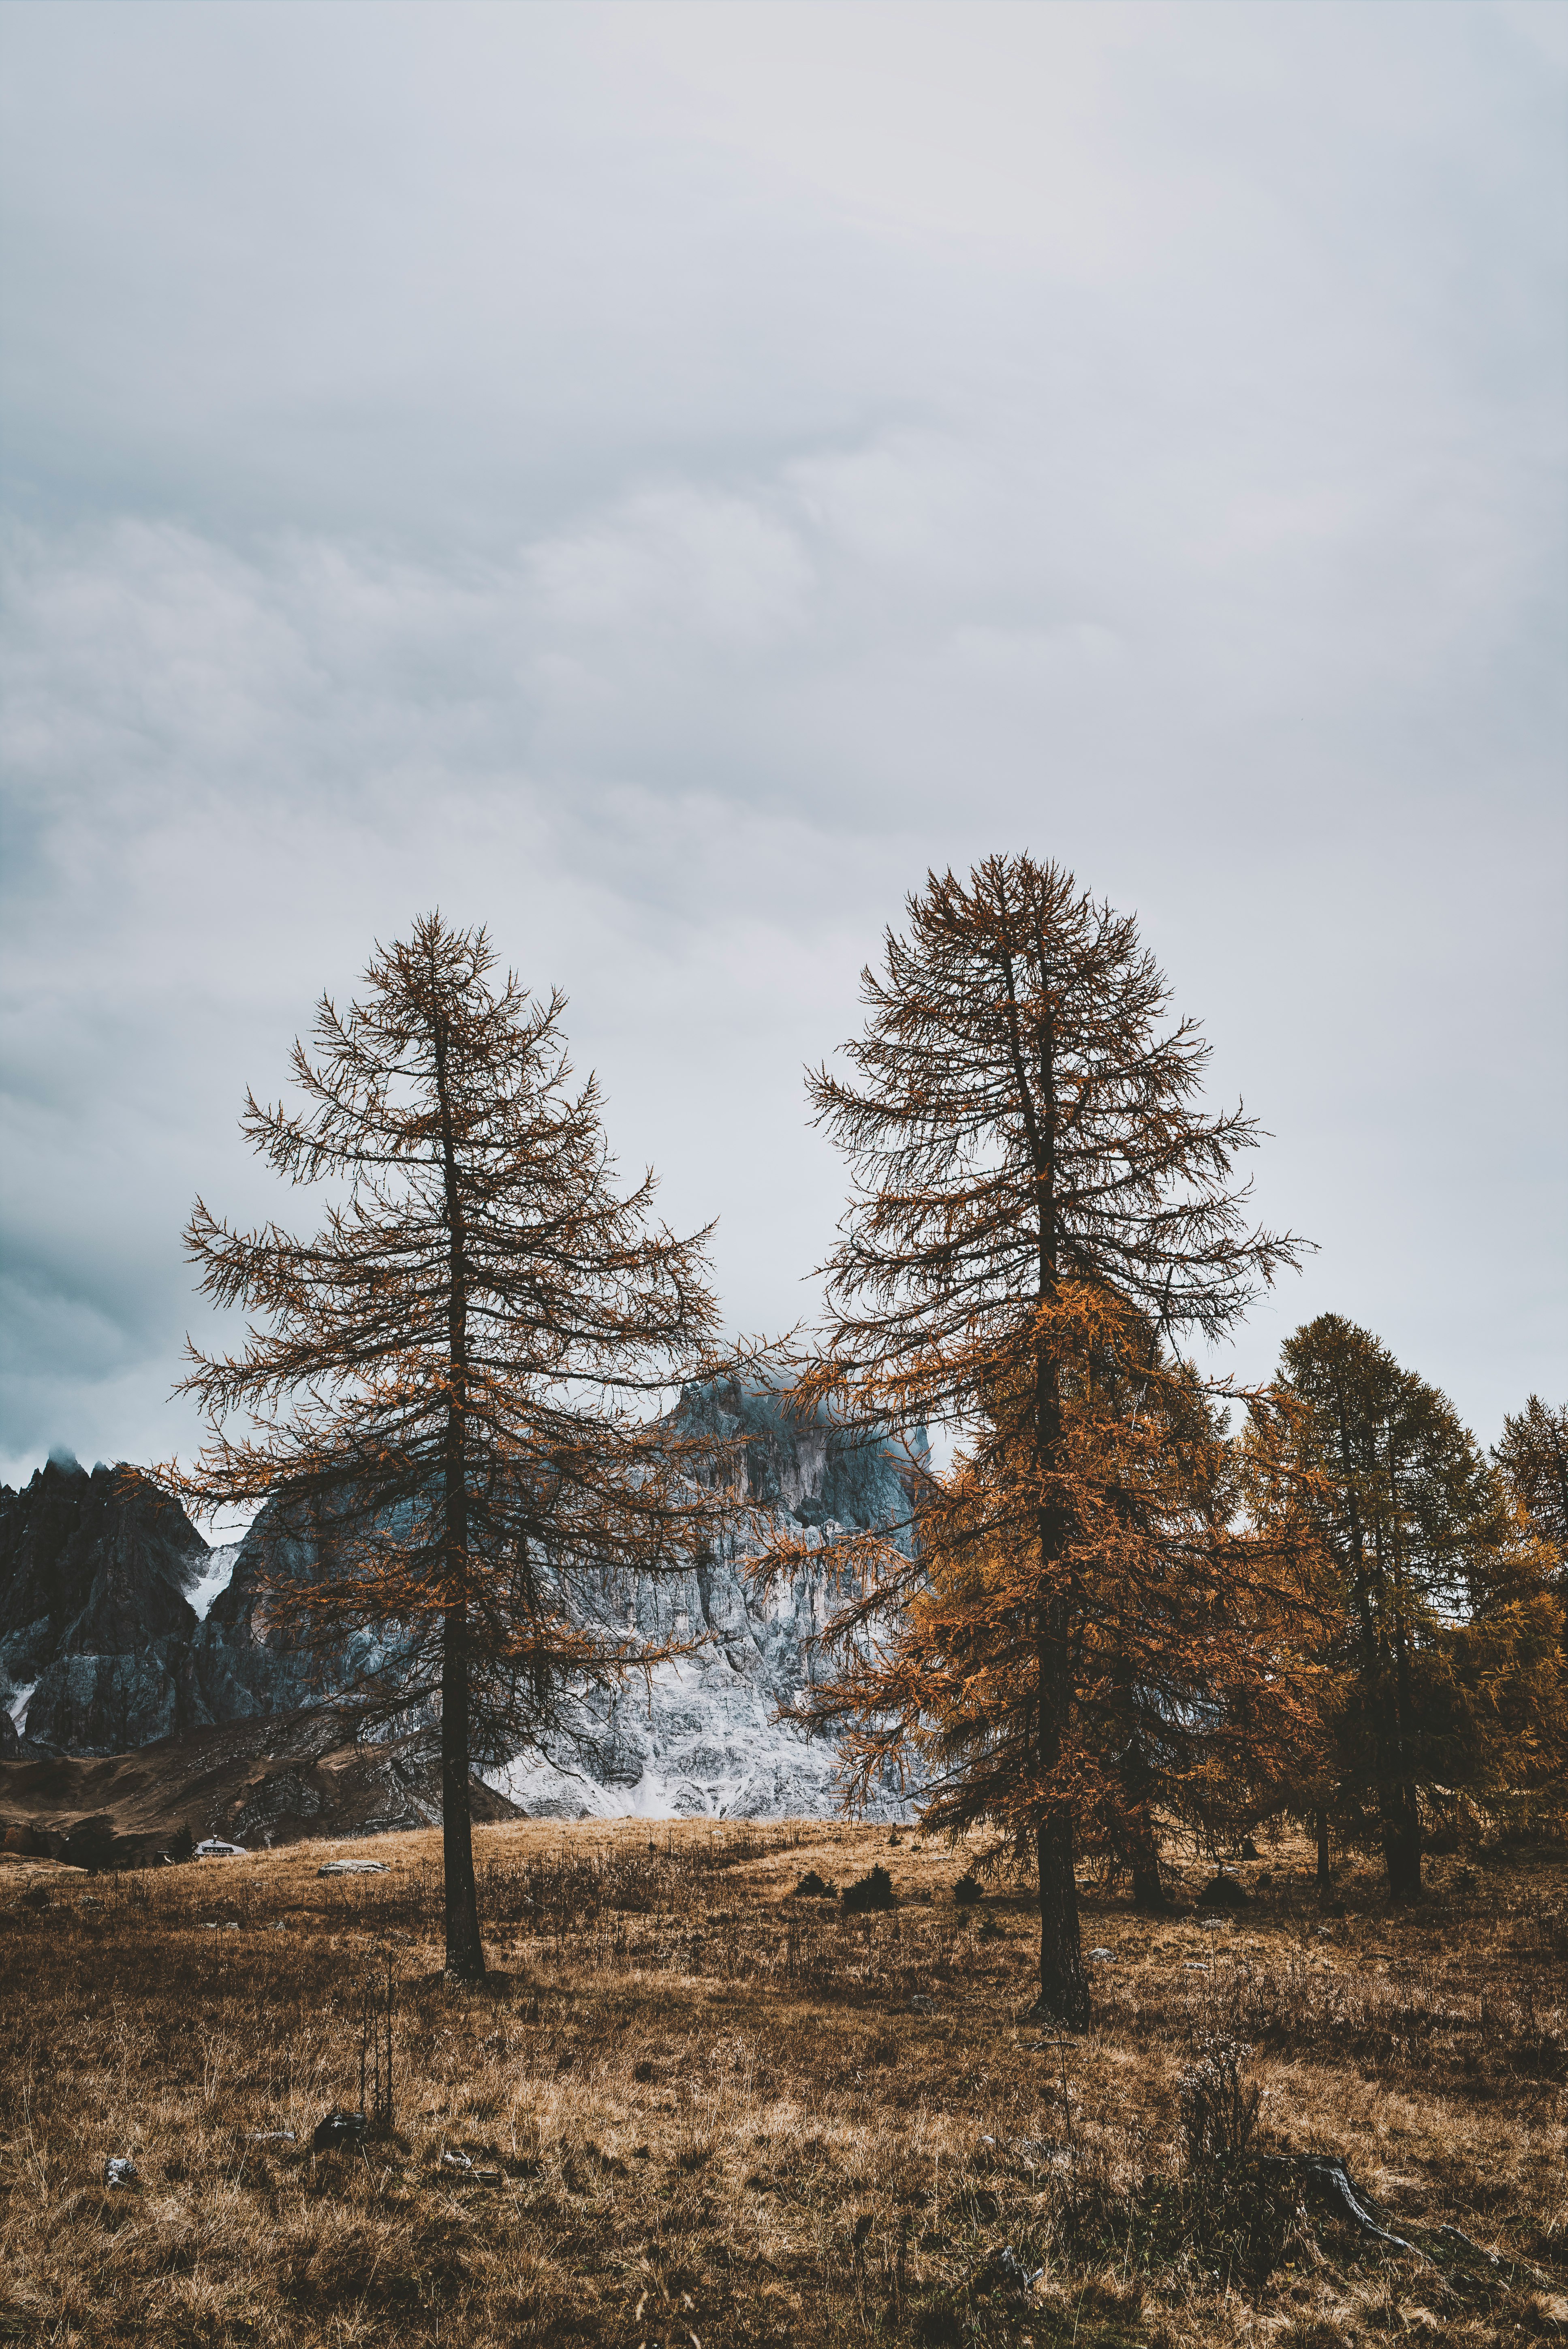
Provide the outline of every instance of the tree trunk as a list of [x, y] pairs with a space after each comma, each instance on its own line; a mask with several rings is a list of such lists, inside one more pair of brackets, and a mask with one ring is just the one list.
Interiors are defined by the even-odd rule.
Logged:
[[466, 1610], [459, 1607], [449, 1609], [444, 1630], [442, 1676], [441, 1778], [446, 1954], [446, 1972], [449, 1978], [471, 1982], [484, 1978], [486, 1971], [478, 1922], [469, 1783], [469, 1674]]
[[[1113, 1849], [1117, 1859], [1130, 1865], [1134, 1905], [1140, 1909], [1161, 1910], [1170, 1905], [1161, 1877], [1160, 1847], [1153, 1817], [1154, 1780], [1140, 1737], [1134, 1727], [1127, 1734], [1116, 1758], [1120, 1800], [1114, 1829]], [[1135, 1715], [1134, 1678], [1128, 1655], [1128, 1631], [1120, 1631], [1112, 1675], [1119, 1710], [1124, 1720]]]
[[1316, 1888], [1320, 1896], [1326, 1895], [1330, 1887], [1330, 1866], [1328, 1816], [1326, 1808], [1319, 1807], [1315, 1814], [1316, 1856]]
[[461, 1192], [458, 1176], [449, 1089], [446, 1024], [438, 1018], [434, 1033], [438, 1096], [441, 1121], [449, 1271], [449, 1377], [444, 1484], [446, 1591], [442, 1657], [441, 1774], [447, 1974], [469, 1982], [481, 1980], [486, 1971], [478, 1923], [469, 1785], [469, 1702], [467, 1591], [471, 1562], [469, 1556], [466, 1394], [466, 1268]]
[[[1088, 1987], [1082, 1959], [1074, 1858], [1074, 1813], [1071, 1802], [1049, 1803], [1036, 1832], [1041, 1924], [1039, 2017], [1075, 2030], [1088, 2029], [1089, 2020]], [[1037, 1654], [1039, 1768], [1047, 1785], [1061, 1758], [1062, 1729], [1071, 1694], [1067, 1655], [1067, 1600], [1057, 1597], [1049, 1602]]]
[[[1414, 1782], [1418, 1775], [1419, 1741], [1415, 1730], [1416, 1712], [1411, 1683], [1406, 1581], [1398, 1540], [1398, 1507], [1393, 1507], [1395, 1603], [1392, 1642], [1395, 1664], [1392, 1711], [1398, 1775], [1389, 1806], [1393, 1834], [1386, 1847], [1389, 1897], [1399, 1903], [1419, 1899], [1421, 1890], [1419, 1807]], [[1389, 1475], [1391, 1495], [1397, 1491], [1391, 1442]]]
[[1170, 1907], [1171, 1903], [1161, 1878], [1157, 1850], [1151, 1835], [1134, 1847], [1131, 1859], [1132, 1891], [1134, 1904], [1139, 1909], [1161, 1911]]
[[[1059, 1484], [1063, 1464], [1063, 1427], [1059, 1377], [1050, 1336], [1042, 1328], [1036, 1339], [1032, 1460], [1041, 1497], [1037, 1516], [1041, 1609], [1036, 1644], [1037, 1754], [1041, 1778], [1048, 1783], [1060, 1760], [1064, 1733], [1070, 1725], [1073, 1692], [1071, 1603], [1060, 1579], [1068, 1533]], [[1049, 1802], [1037, 1830], [1041, 1928], [1039, 2016], [1077, 2031], [1088, 2028], [1089, 1990], [1083, 1964], [1074, 1866], [1073, 1809], [1070, 1803]], [[1047, 997], [1038, 1040], [1038, 1103], [1033, 1099], [1020, 1040], [1016, 981], [1010, 947], [1006, 961], [1011, 1048], [1018, 1102], [1032, 1154], [1037, 1216], [1037, 1300], [1043, 1308], [1055, 1301], [1058, 1275], [1055, 1195], [1057, 1123], [1053, 1017]]]
[[[1083, 1963], [1074, 1860], [1074, 1809], [1071, 1801], [1048, 1802], [1036, 1832], [1041, 1924], [1039, 1998], [1034, 2011], [1038, 2017], [1076, 2031], [1088, 2029], [1090, 2017], [1088, 1981]], [[1070, 1663], [1068, 1651], [1068, 1602], [1060, 1595], [1048, 1600], [1037, 1654], [1038, 1761], [1041, 1779], [1048, 1785], [1061, 1760], [1063, 1724], [1067, 1722], [1071, 1700]], [[1044, 1532], [1041, 1549], [1049, 1555]]]
[[1403, 1785], [1392, 1788], [1381, 1810], [1387, 1891], [1390, 1901], [1402, 1904], [1418, 1900], [1422, 1894], [1420, 1824], [1418, 1807], [1413, 1789]]
[[1419, 1899], [1421, 1890], [1419, 1816], [1414, 1787], [1399, 1775], [1403, 1757], [1397, 1700], [1386, 1683], [1377, 1691], [1374, 1721], [1378, 1776], [1377, 1806], [1385, 1861], [1387, 1897], [1398, 1904]]
[[1090, 2018], [1089, 1992], [1082, 1955], [1074, 1863], [1072, 1810], [1068, 1804], [1055, 1805], [1037, 1830], [1037, 1854], [1041, 1931], [1038, 2016], [1075, 2031], [1088, 2030]]
[[1130, 1764], [1124, 1760], [1122, 1780], [1126, 1806], [1123, 1815], [1126, 1855], [1130, 1867], [1134, 1904], [1140, 1909], [1161, 1910], [1171, 1905], [1161, 1874], [1160, 1848], [1148, 1789], [1149, 1774], [1139, 1757]]

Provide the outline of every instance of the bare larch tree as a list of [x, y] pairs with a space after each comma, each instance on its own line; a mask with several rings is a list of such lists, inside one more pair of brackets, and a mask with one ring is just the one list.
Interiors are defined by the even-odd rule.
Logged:
[[[1192, 1022], [1163, 1025], [1169, 990], [1131, 920], [1093, 901], [1061, 867], [1023, 856], [988, 859], [962, 882], [948, 872], [909, 900], [907, 935], [887, 934], [883, 970], [863, 973], [866, 1031], [845, 1048], [850, 1074], [820, 1069], [810, 1080], [816, 1115], [846, 1154], [856, 1185], [826, 1271], [830, 1320], [799, 1399], [893, 1433], [945, 1425], [960, 1444], [952, 1473], [927, 1480], [912, 1558], [872, 1537], [839, 1546], [857, 1592], [830, 1628], [842, 1670], [817, 1696], [817, 1718], [849, 1725], [851, 1792], [913, 1737], [944, 1766], [929, 1821], [952, 1827], [986, 1817], [1031, 1855], [1041, 1908], [1040, 2012], [1076, 2026], [1088, 2016], [1075, 1880], [1075, 1821], [1109, 1792], [1130, 1816], [1146, 1812], [1160, 1687], [1171, 1744], [1186, 1695], [1210, 1691], [1233, 1728], [1259, 1727], [1282, 1685], [1265, 1635], [1284, 1590], [1226, 1525], [1217, 1435], [1169, 1340], [1221, 1338], [1300, 1243], [1246, 1226], [1233, 1161], [1258, 1138], [1241, 1109], [1207, 1115], [1195, 1103], [1208, 1051]], [[1117, 1724], [1141, 1742], [1131, 1756], [1109, 1752]]]
[[498, 987], [486, 932], [456, 930], [436, 913], [369, 961], [360, 1001], [319, 1003], [312, 1050], [294, 1047], [297, 1109], [247, 1101], [242, 1130], [273, 1168], [296, 1183], [335, 1185], [321, 1229], [302, 1240], [274, 1224], [234, 1230], [197, 1202], [186, 1238], [207, 1296], [253, 1317], [242, 1350], [208, 1359], [194, 1349], [183, 1387], [208, 1414], [211, 1441], [178, 1483], [199, 1504], [228, 1506], [278, 1496], [325, 1531], [322, 1572], [273, 1592], [318, 1647], [372, 1634], [376, 1664], [359, 1692], [367, 1713], [439, 1705], [447, 1970], [466, 1980], [483, 1974], [468, 1791], [473, 1759], [548, 1741], [569, 1698], [661, 1661], [674, 1649], [603, 1628], [608, 1612], [572, 1603], [636, 1574], [684, 1569], [717, 1538], [734, 1510], [729, 1478], [712, 1440], [678, 1436], [653, 1410], [661, 1389], [707, 1371], [716, 1318], [702, 1234], [680, 1239], [650, 1219], [655, 1177], [618, 1189], [593, 1078], [574, 1091], [561, 1030], [563, 999], [532, 999], [510, 974]]

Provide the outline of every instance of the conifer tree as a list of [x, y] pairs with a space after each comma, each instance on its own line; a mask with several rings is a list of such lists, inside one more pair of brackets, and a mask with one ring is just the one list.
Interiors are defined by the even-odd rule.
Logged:
[[1372, 1840], [1383, 1852], [1389, 1898], [1404, 1903], [1420, 1896], [1423, 1796], [1468, 1785], [1493, 1795], [1522, 1792], [1554, 1768], [1562, 1706], [1553, 1648], [1560, 1615], [1545, 1588], [1546, 1551], [1521, 1530], [1494, 1475], [1445, 1395], [1401, 1366], [1372, 1334], [1333, 1314], [1298, 1330], [1282, 1350], [1280, 1444], [1267, 1460], [1253, 1447], [1253, 1499], [1265, 1521], [1284, 1489], [1314, 1516], [1337, 1580], [1336, 1622], [1319, 1661], [1329, 1669], [1326, 1724], [1331, 1748], [1326, 1775], [1315, 1789], [1322, 1875], [1330, 1813], [1349, 1841]]
[[[1069, 1816], [1074, 1853], [1130, 1867], [1139, 1905], [1166, 1907], [1160, 1844], [1161, 1818], [1185, 1823], [1210, 1842], [1275, 1807], [1278, 1785], [1298, 1772], [1316, 1733], [1312, 1671], [1301, 1663], [1302, 1634], [1319, 1603], [1309, 1528], [1257, 1530], [1236, 1512], [1235, 1452], [1215, 1404], [1190, 1366], [1171, 1359], [1114, 1299], [1064, 1282], [1053, 1316], [1061, 1391], [1061, 1442], [1053, 1484], [1069, 1524], [1058, 1576], [1067, 1596], [1065, 1660], [1057, 1676], [1056, 1782]], [[807, 1719], [842, 1735], [851, 1793], [858, 1799], [912, 1755], [922, 1766], [922, 1825], [955, 1834], [982, 1822], [1034, 1861], [1046, 1779], [1040, 1765], [1041, 1677], [1036, 1647], [1019, 1633], [1041, 1610], [1037, 1493], [1027, 1413], [1005, 1399], [947, 1473], [926, 1481], [914, 1557], [866, 1577], [827, 1629], [839, 1670], [808, 1692]], [[1057, 2020], [1082, 2020], [1088, 2009], [1043, 1988], [1046, 2011]], [[1053, 1962], [1077, 1993], [1070, 1954]]]
[[1449, 1753], [1449, 1786], [1470, 1796], [1493, 1821], [1514, 1834], [1545, 1826], [1562, 1839], [1568, 1790], [1568, 1614], [1552, 1551], [1515, 1513], [1504, 1540], [1481, 1551], [1464, 1615], [1439, 1631], [1440, 1658], [1448, 1671], [1438, 1682]]
[[[949, 872], [908, 901], [908, 935], [887, 934], [883, 970], [862, 974], [867, 1030], [845, 1048], [851, 1074], [817, 1071], [810, 1082], [816, 1114], [846, 1154], [857, 1185], [826, 1271], [830, 1320], [821, 1354], [802, 1377], [801, 1402], [898, 1434], [944, 1423], [961, 1438], [953, 1475], [923, 1481], [913, 1560], [874, 1536], [839, 1545], [858, 1586], [830, 1628], [841, 1669], [814, 1699], [816, 1718], [850, 1723], [851, 1794], [923, 1739], [934, 1742], [944, 1775], [925, 1816], [934, 1826], [989, 1819], [1027, 1850], [1040, 1895], [1040, 2011], [1075, 2027], [1088, 2018], [1075, 1878], [1075, 1825], [1115, 1768], [1104, 1735], [1119, 1693], [1200, 1682], [1223, 1645], [1238, 1694], [1265, 1711], [1269, 1662], [1238, 1599], [1234, 1557], [1207, 1505], [1215, 1432], [1189, 1408], [1169, 1340], [1222, 1337], [1297, 1243], [1246, 1226], [1233, 1163], [1257, 1137], [1241, 1109], [1206, 1115], [1196, 1103], [1208, 1050], [1193, 1023], [1164, 1024], [1169, 991], [1132, 921], [1080, 892], [1070, 873], [1025, 857], [989, 859], [962, 883]], [[1119, 1362], [1145, 1389], [1146, 1414], [1110, 1406], [1097, 1362]], [[1179, 1721], [1174, 1705], [1142, 1708], [1145, 1738]], [[1186, 1437], [1206, 1459], [1179, 1459]]]
[[211, 1439], [179, 1485], [208, 1506], [280, 1497], [321, 1535], [320, 1572], [273, 1589], [316, 1646], [371, 1638], [376, 1667], [361, 1694], [372, 1711], [439, 1702], [447, 1964], [454, 1977], [482, 1975], [468, 1787], [471, 1760], [548, 1739], [567, 1693], [653, 1666], [672, 1650], [599, 1631], [578, 1599], [634, 1573], [686, 1567], [726, 1521], [732, 1499], [712, 1440], [680, 1437], [649, 1415], [650, 1397], [692, 1371], [716, 1324], [704, 1250], [707, 1233], [681, 1240], [650, 1220], [655, 1178], [618, 1190], [593, 1078], [574, 1091], [561, 1030], [563, 999], [531, 999], [510, 974], [498, 988], [487, 933], [454, 929], [436, 913], [369, 961], [360, 1001], [319, 1004], [312, 1050], [293, 1049], [299, 1109], [247, 1102], [242, 1130], [281, 1175], [335, 1187], [316, 1235], [300, 1240], [275, 1224], [234, 1230], [197, 1202], [186, 1240], [208, 1296], [254, 1317], [241, 1351], [192, 1361], [182, 1387], [207, 1413]]
[[1568, 1403], [1553, 1409], [1532, 1393], [1520, 1413], [1504, 1416], [1502, 1436], [1491, 1454], [1513, 1500], [1525, 1513], [1538, 1538], [1546, 1545], [1553, 1557], [1553, 1574], [1560, 1597], [1568, 1603]]

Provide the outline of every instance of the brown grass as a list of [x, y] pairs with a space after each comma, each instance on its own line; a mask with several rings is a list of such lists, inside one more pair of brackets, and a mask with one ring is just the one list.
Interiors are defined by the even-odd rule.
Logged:
[[[1419, 1913], [1393, 1919], [1352, 1882], [1349, 1916], [1323, 1937], [1303, 1880], [1276, 1882], [1231, 1930], [1138, 1918], [1120, 1899], [1088, 1898], [1099, 2020], [1088, 2040], [1059, 2048], [1017, 2020], [1031, 1994], [1027, 1909], [1004, 1885], [982, 1904], [999, 1933], [961, 1920], [950, 1893], [971, 1855], [833, 1826], [655, 1828], [633, 1821], [602, 1828], [522, 1824], [481, 1831], [481, 1901], [496, 1981], [475, 1992], [438, 1977], [437, 1837], [420, 1834], [94, 1879], [40, 1863], [0, 1868], [0, 2338], [67, 2344], [362, 2344], [1000, 2342], [1123, 2349], [1264, 2341], [1305, 2349], [1364, 2341], [1520, 2341], [1568, 2333], [1568, 1868], [1542, 1857], [1469, 1871], [1445, 1861]], [[1431, 2256], [1387, 2258], [1334, 2229], [1183, 2171], [1176, 2146], [1178, 2078], [1210, 2033], [1248, 2040], [1268, 2144], [1339, 2151], [1392, 2224]], [[395, 2132], [354, 2155], [311, 2155], [310, 2132], [331, 2103], [356, 2101], [362, 1985], [388, 1948], [399, 1980]], [[902, 1906], [861, 1920], [785, 1897], [809, 1868], [842, 1884], [877, 1861], [890, 1868]], [[337, 1853], [387, 1860], [384, 1877], [322, 1879], [319, 1864]], [[1002, 2273], [1002, 2247], [1041, 2277], [1026, 2297]], [[106, 2190], [108, 2156], [130, 2156], [140, 2184]], [[1448, 2223], [1499, 2256], [1494, 2266], [1437, 2233]], [[449, 2150], [500, 2175], [494, 2185], [441, 2164]]]

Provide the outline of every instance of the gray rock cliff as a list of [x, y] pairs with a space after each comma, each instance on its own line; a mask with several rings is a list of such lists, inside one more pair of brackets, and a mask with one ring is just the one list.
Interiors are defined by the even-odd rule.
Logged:
[[176, 1501], [137, 1470], [98, 1464], [89, 1475], [72, 1457], [55, 1455], [20, 1493], [0, 1486], [0, 1673], [5, 1674], [5, 1706], [17, 1730], [34, 1741], [65, 1749], [104, 1753], [146, 1743], [175, 1727], [177, 1660], [199, 1625], [190, 1597], [209, 1557], [208, 1547]]
[[[834, 1806], [838, 1750], [829, 1740], [809, 1740], [789, 1719], [815, 1666], [810, 1645], [840, 1595], [835, 1570], [813, 1559], [839, 1527], [897, 1527], [907, 1516], [909, 1463], [879, 1440], [848, 1435], [822, 1415], [802, 1425], [772, 1388], [726, 1381], [683, 1393], [676, 1426], [738, 1439], [748, 1499], [806, 1547], [808, 1557], [787, 1579], [763, 1587], [751, 1573], [743, 1542], [678, 1577], [639, 1579], [631, 1594], [635, 1628], [645, 1638], [686, 1634], [704, 1642], [693, 1657], [658, 1669], [648, 1691], [640, 1682], [581, 1708], [573, 1735], [544, 1757], [527, 1754], [485, 1777], [532, 1816], [767, 1816], [820, 1815]], [[890, 1785], [871, 1806], [872, 1816], [903, 1817], [909, 1808], [904, 1790]], [[616, 1625], [616, 1595], [605, 1590], [598, 1612], [606, 1628]]]
[[[895, 1526], [906, 1514], [907, 1464], [881, 1442], [850, 1435], [825, 1419], [800, 1424], [774, 1389], [724, 1381], [682, 1394], [676, 1427], [738, 1439], [747, 1499], [806, 1546], [807, 1560], [786, 1580], [764, 1589], [748, 1571], [746, 1547], [734, 1541], [683, 1575], [589, 1591], [583, 1611], [607, 1630], [700, 1640], [696, 1655], [579, 1709], [564, 1739], [484, 1773], [497, 1792], [532, 1814], [562, 1817], [618, 1815], [765, 1816], [817, 1813], [831, 1806], [836, 1754], [831, 1744], [809, 1741], [788, 1719], [812, 1666], [809, 1645], [836, 1597], [829, 1566], [812, 1562], [837, 1526]], [[214, 1726], [293, 1713], [341, 1692], [361, 1658], [340, 1656], [335, 1671], [312, 1659], [290, 1624], [286, 1588], [323, 1570], [315, 1542], [284, 1505], [270, 1504], [232, 1550], [210, 1551], [177, 1504], [143, 1476], [52, 1461], [19, 1495], [0, 1487], [0, 1668], [9, 1686], [0, 1695], [27, 1752], [109, 1755]], [[902, 1816], [902, 1793], [890, 1786], [875, 1809]]]

